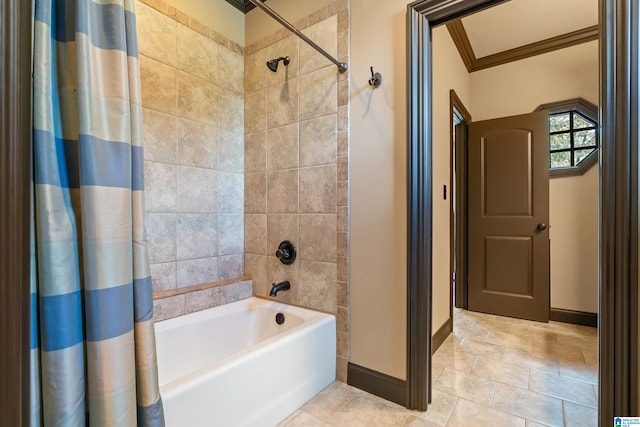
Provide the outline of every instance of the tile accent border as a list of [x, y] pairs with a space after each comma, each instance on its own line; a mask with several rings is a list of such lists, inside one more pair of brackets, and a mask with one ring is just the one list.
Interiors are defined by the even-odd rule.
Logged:
[[174, 20], [209, 38], [219, 44], [239, 54], [244, 54], [244, 48], [239, 44], [231, 40], [183, 12], [168, 4], [162, 0], [138, 0], [141, 2]]
[[592, 327], [598, 327], [598, 314], [594, 313], [555, 308], [550, 308], [550, 320], [560, 322], [573, 324]]
[[[333, 15], [338, 15], [338, 33], [349, 28], [349, 0], [336, 0], [335, 2], [324, 7], [292, 23], [298, 30], [302, 30], [323, 20]], [[270, 45], [287, 37], [292, 34], [287, 28], [283, 28], [255, 42], [250, 44], [245, 47], [245, 55], [250, 55]], [[338, 60], [342, 62], [340, 52]], [[147, 1], [155, 2], [155, 0], [140, 0]]]
[[407, 386], [405, 381], [374, 370], [351, 363], [348, 363], [348, 379], [347, 384], [403, 406], [407, 406]]

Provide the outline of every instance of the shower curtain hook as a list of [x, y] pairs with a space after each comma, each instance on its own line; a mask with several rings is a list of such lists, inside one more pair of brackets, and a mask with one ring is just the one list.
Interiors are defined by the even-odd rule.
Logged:
[[374, 88], [378, 88], [381, 86], [382, 82], [382, 75], [378, 72], [374, 72], [373, 66], [370, 67], [371, 73], [371, 79], [369, 79], [368, 83]]

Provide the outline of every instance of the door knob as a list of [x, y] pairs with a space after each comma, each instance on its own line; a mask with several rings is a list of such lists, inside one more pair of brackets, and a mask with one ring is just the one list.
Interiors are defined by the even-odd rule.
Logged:
[[542, 231], [546, 229], [547, 227], [548, 226], [544, 223], [541, 223], [537, 225], [537, 229], [538, 231]]

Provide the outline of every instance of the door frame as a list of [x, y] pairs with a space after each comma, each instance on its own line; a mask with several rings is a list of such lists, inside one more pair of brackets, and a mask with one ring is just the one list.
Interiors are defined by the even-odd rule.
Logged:
[[[600, 175], [600, 210], [599, 353], [599, 424], [605, 426], [615, 416], [636, 416], [638, 408], [638, 314], [638, 213], [638, 97], [639, 71], [638, 66], [640, 43], [638, 36], [639, 7], [635, 0], [599, 0], [600, 48], [600, 130], [601, 134]], [[432, 89], [431, 28], [438, 25], [504, 2], [504, 0], [419, 0], [407, 5], [408, 193], [408, 217], [407, 344], [407, 391], [409, 408], [425, 411], [431, 395], [430, 369], [431, 365], [430, 348], [431, 335], [432, 189]]]
[[[450, 251], [450, 318], [453, 319], [453, 307], [466, 309], [468, 307], [467, 292], [467, 215], [465, 211], [467, 206], [467, 178], [468, 174], [467, 153], [468, 146], [467, 142], [468, 132], [468, 126], [472, 121], [472, 116], [454, 90], [450, 89], [450, 157], [451, 161], [450, 176], [450, 187], [452, 196], [450, 202]], [[459, 143], [454, 132], [454, 117], [456, 110], [466, 128], [463, 140]], [[454, 281], [455, 283], [455, 300], [454, 297]]]
[[1, 42], [0, 73], [1, 100], [0, 117], [0, 204], [2, 211], [0, 215], [0, 314], [0, 370], [0, 412], [9, 425], [29, 425], [30, 335], [30, 217], [31, 115], [31, 74], [32, 2], [23, 0], [0, 0], [0, 38]]

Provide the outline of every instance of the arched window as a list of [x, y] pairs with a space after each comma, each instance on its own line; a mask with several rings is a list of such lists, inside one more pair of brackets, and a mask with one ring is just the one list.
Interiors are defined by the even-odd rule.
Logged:
[[597, 107], [582, 98], [541, 105], [536, 111], [545, 110], [549, 111], [549, 141], [550, 149], [549, 164], [551, 176], [579, 175], [583, 174], [592, 166], [597, 163], [599, 143], [597, 118], [598, 114]]

